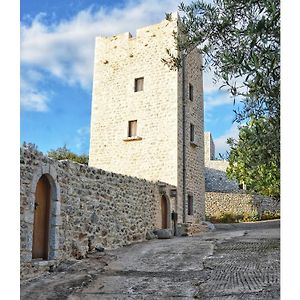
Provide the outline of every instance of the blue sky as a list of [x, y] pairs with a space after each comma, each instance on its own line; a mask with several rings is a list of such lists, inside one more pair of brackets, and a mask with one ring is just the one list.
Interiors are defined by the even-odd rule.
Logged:
[[[127, 31], [134, 32], [137, 28], [161, 21], [164, 17], [166, 12], [176, 11], [180, 1], [172, 0], [107, 1], [78, 0], [70, 1], [45, 0], [43, 1], [21, 0], [21, 114], [20, 123], [21, 129], [20, 140], [37, 144], [41, 151], [46, 152], [66, 144], [68, 148], [77, 153], [89, 153], [89, 133], [91, 106], [91, 98], [94, 46], [95, 37], [101, 35], [111, 35]], [[205, 73], [204, 81], [205, 131], [212, 131], [216, 147], [216, 153], [224, 152], [226, 145], [226, 140], [229, 136], [236, 137], [238, 132], [236, 124], [232, 124], [233, 116], [233, 102], [229, 95], [218, 90], [218, 86], [213, 84], [210, 73]]]

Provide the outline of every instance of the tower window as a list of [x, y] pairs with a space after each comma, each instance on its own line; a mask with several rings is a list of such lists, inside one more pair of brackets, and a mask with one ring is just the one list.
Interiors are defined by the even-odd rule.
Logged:
[[193, 101], [193, 85], [191, 84], [189, 84], [189, 100]]
[[192, 195], [188, 195], [188, 215], [193, 215], [193, 197]]
[[195, 140], [195, 133], [194, 126], [191, 122], [190, 127], [190, 142], [194, 142]]
[[140, 78], [136, 78], [135, 80], [135, 84], [134, 91], [136, 92], [143, 91], [144, 82], [144, 78], [142, 77]]
[[134, 121], [129, 121], [128, 124], [128, 137], [133, 137], [137, 136], [137, 120], [132, 120]]

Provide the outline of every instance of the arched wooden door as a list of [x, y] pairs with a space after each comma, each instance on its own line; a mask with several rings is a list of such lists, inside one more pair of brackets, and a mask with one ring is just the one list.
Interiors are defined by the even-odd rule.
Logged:
[[164, 229], [168, 228], [168, 209], [167, 200], [165, 196], [162, 196], [161, 199], [161, 215], [162, 225], [162, 229]]
[[49, 181], [44, 174], [39, 180], [37, 184], [35, 198], [34, 218], [33, 235], [33, 239], [32, 258], [35, 259], [37, 258], [48, 259], [48, 251], [49, 229], [50, 206], [51, 192], [51, 187]]

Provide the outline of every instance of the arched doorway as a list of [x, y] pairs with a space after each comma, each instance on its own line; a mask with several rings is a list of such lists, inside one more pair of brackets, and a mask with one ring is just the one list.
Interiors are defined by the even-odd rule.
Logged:
[[168, 228], [168, 205], [167, 201], [166, 196], [163, 195], [161, 198], [161, 225], [162, 229], [164, 229]]
[[49, 180], [45, 174], [40, 177], [36, 187], [34, 210], [33, 238], [32, 251], [32, 259], [41, 259], [48, 260], [49, 238], [49, 227], [51, 199], [51, 186]]

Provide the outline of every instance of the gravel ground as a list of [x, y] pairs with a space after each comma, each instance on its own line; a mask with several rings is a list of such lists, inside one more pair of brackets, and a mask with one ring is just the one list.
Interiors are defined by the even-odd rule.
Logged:
[[50, 299], [88, 300], [97, 299], [198, 299], [226, 300], [233, 299], [280, 299], [280, 221], [267, 221], [263, 222], [234, 224], [222, 224], [216, 225], [216, 231], [204, 233], [193, 237], [174, 238], [170, 240], [154, 240], [136, 244], [113, 251], [91, 254], [89, 258], [79, 261], [72, 261], [66, 262], [50, 273], [21, 282], [21, 299], [27, 300]]

